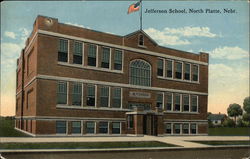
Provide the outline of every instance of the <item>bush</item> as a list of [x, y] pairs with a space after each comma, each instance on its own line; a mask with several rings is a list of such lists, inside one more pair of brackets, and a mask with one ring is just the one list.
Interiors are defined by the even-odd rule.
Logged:
[[224, 120], [223, 125], [225, 127], [234, 127], [235, 125], [235, 124], [234, 120], [233, 120], [229, 118], [228, 118]]

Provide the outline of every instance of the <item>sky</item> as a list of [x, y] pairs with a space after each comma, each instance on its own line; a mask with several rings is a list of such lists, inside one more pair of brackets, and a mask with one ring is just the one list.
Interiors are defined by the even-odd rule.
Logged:
[[[209, 84], [208, 111], [215, 113], [226, 113], [229, 104], [236, 103], [242, 105], [245, 97], [249, 96], [249, 2], [245, 1], [143, 1], [142, 11], [143, 15], [142, 27], [145, 32], [160, 45], [167, 47], [195, 53], [204, 52], [209, 53]], [[15, 115], [16, 60], [19, 56], [22, 48], [24, 48], [24, 42], [32, 30], [33, 24], [37, 15], [41, 15], [58, 18], [60, 22], [119, 35], [126, 35], [132, 32], [137, 31], [140, 27], [139, 16], [140, 12], [135, 12], [127, 15], [127, 10], [130, 5], [137, 1], [129, 1], [53, 1], [6, 1], [1, 3], [1, 98], [0, 115], [5, 116]], [[167, 13], [144, 13], [150, 9], [159, 10], [167, 10]], [[177, 11], [184, 9], [186, 13], [178, 13]], [[228, 9], [232, 13], [224, 13], [224, 9]], [[197, 10], [196, 13], [189, 12], [189, 10]], [[173, 10], [177, 12], [169, 12]], [[215, 12], [219, 9], [219, 13]]]

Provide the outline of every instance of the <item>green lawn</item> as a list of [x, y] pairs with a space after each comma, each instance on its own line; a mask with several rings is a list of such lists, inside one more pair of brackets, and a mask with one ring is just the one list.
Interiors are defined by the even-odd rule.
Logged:
[[27, 137], [27, 135], [18, 131], [14, 129], [14, 120], [15, 119], [11, 118], [0, 117], [0, 137]]
[[208, 134], [211, 136], [249, 136], [250, 134], [250, 128], [244, 127], [228, 128], [230, 127], [220, 127], [216, 128], [209, 128]]
[[215, 146], [218, 145], [249, 145], [250, 147], [250, 141], [190, 141], [193, 142], [203, 144]]
[[84, 149], [103, 148], [130, 148], [149, 147], [177, 147], [177, 145], [168, 144], [156, 141], [142, 141], [140, 142], [79, 142], [81, 143], [75, 142], [70, 142], [50, 143], [1, 143], [0, 145], [0, 149]]

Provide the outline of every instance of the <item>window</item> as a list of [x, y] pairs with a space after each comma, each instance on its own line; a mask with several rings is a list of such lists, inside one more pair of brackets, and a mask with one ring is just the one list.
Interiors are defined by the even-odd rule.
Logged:
[[180, 124], [174, 124], [174, 133], [176, 134], [180, 134]]
[[182, 63], [180, 62], [176, 62], [175, 64], [176, 68], [174, 69], [176, 69], [175, 74], [175, 78], [180, 79], [182, 79]]
[[171, 123], [168, 123], [166, 124], [165, 133], [170, 134], [172, 133], [172, 130]]
[[161, 108], [163, 107], [163, 93], [158, 93], [157, 96], [157, 100], [156, 107]]
[[56, 133], [59, 134], [66, 134], [66, 121], [56, 121]]
[[122, 107], [121, 106], [121, 88], [114, 88], [113, 95], [113, 107], [118, 108]]
[[91, 121], [87, 121], [89, 122], [86, 122], [86, 132], [87, 134], [91, 134], [95, 133], [95, 123]]
[[183, 95], [183, 111], [189, 111], [189, 95]]
[[120, 122], [113, 122], [112, 125], [112, 134], [120, 134]]
[[80, 106], [82, 102], [82, 84], [80, 83], [73, 83], [72, 99], [72, 105], [75, 105]]
[[58, 82], [57, 95], [57, 104], [67, 104], [67, 82]]
[[172, 97], [172, 93], [167, 93], [166, 98], [167, 100], [166, 105], [166, 109], [167, 111], [171, 111], [172, 109], [172, 102], [173, 104]]
[[88, 65], [91, 66], [96, 66], [96, 56], [97, 46], [92, 44], [89, 44], [88, 47]]
[[109, 105], [109, 87], [103, 86], [102, 88], [101, 86], [100, 93], [100, 106], [103, 107], [108, 107]]
[[109, 68], [110, 62], [110, 48], [107, 48], [103, 47], [102, 50], [102, 60], [101, 67], [104, 68]]
[[145, 61], [141, 60], [135, 60], [130, 63], [130, 84], [136, 85], [147, 86], [151, 86], [151, 68], [150, 64]]
[[87, 106], [95, 106], [95, 86], [93, 85], [88, 85], [87, 88]]
[[191, 134], [196, 134], [197, 132], [196, 128], [197, 126], [197, 125], [193, 123], [192, 125], [191, 123]]
[[185, 70], [184, 79], [186, 80], [190, 80], [190, 66], [192, 65], [188, 64], [185, 64]]
[[143, 35], [139, 35], [139, 45], [142, 46], [144, 45], [144, 39]]
[[198, 65], [193, 65], [192, 70], [192, 80], [194, 81], [198, 81]]
[[100, 122], [99, 125], [99, 133], [108, 133], [108, 122]]
[[114, 69], [117, 70], [122, 70], [122, 55], [123, 57], [122, 52], [121, 50], [115, 50], [114, 57]]
[[81, 122], [79, 121], [73, 121], [72, 124], [72, 134], [80, 134], [81, 132]]
[[73, 63], [76, 64], [82, 64], [82, 51], [83, 53], [82, 49], [82, 45], [84, 45], [80, 42], [75, 41], [74, 44], [73, 60]]
[[173, 76], [173, 62], [170, 60], [166, 60], [167, 66], [167, 78], [172, 78]]
[[198, 96], [194, 95], [192, 95], [191, 98], [191, 111], [193, 112], [197, 112], [198, 100]]
[[180, 111], [180, 94], [175, 94], [175, 109], [173, 110], [177, 111]]
[[128, 115], [128, 119], [127, 117], [128, 121], [127, 122], [128, 128], [133, 128], [134, 126], [134, 122], [133, 115]]
[[157, 66], [157, 76], [163, 76], [163, 66], [164, 64], [163, 59], [158, 59]]
[[63, 62], [68, 62], [68, 40], [63, 39], [59, 39], [59, 44], [58, 57], [58, 61]]
[[189, 124], [188, 123], [184, 123], [182, 126], [182, 133], [185, 134], [189, 134]]

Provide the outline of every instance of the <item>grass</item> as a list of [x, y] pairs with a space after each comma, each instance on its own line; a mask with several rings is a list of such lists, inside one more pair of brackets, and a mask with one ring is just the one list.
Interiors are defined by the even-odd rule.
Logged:
[[221, 145], [249, 145], [250, 147], [250, 141], [190, 141], [193, 142], [203, 144], [215, 146], [218, 145], [216, 146]]
[[9, 117], [0, 117], [0, 137], [25, 137], [29, 136], [25, 134], [18, 131], [14, 129], [14, 124], [15, 122], [13, 118]]
[[208, 134], [210, 135], [208, 136], [249, 136], [250, 134], [250, 129], [246, 127], [238, 127], [234, 128], [224, 127], [218, 127], [214, 128], [209, 128]]
[[156, 141], [141, 141], [139, 142], [70, 142], [50, 143], [1, 143], [0, 145], [0, 149], [81, 149], [108, 148], [131, 148], [150, 147], [177, 147], [177, 145], [174, 145], [160, 142]]

